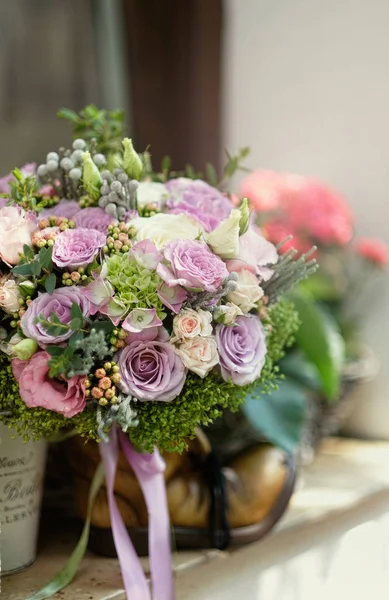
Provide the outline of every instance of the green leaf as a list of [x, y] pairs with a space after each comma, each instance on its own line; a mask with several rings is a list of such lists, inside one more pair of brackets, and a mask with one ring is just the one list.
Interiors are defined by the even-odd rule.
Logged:
[[107, 320], [102, 320], [104, 321], [95, 321], [92, 325], [92, 329], [96, 330], [97, 332], [102, 331], [106, 334], [107, 334], [111, 333], [114, 328], [114, 326], [112, 322]]
[[39, 263], [42, 269], [50, 271], [51, 270], [53, 266], [52, 259], [53, 247], [45, 247], [40, 249], [39, 256]]
[[23, 252], [24, 256], [28, 259], [34, 260], [35, 255], [34, 252], [31, 247], [25, 244], [23, 247]]
[[336, 401], [339, 393], [345, 358], [345, 345], [344, 340], [339, 331], [338, 325], [332, 316], [314, 302], [313, 298], [306, 294], [295, 292], [289, 296], [294, 303], [301, 322], [300, 328], [295, 335], [297, 345], [304, 354], [315, 366], [319, 373], [322, 391], [328, 401]]
[[56, 277], [54, 273], [51, 273], [46, 277], [45, 282], [45, 288], [48, 294], [49, 293], [51, 296], [53, 292], [54, 292], [56, 284]]
[[26, 276], [31, 275], [33, 275], [33, 269], [34, 271], [33, 263], [29, 263], [25, 264], [19, 265], [13, 267], [12, 272], [18, 275]]
[[242, 410], [253, 427], [263, 435], [271, 442], [284, 450], [288, 453], [292, 453], [300, 440], [303, 428], [307, 403], [307, 398], [304, 388], [289, 380], [282, 380], [279, 384], [279, 388], [270, 394], [262, 396], [258, 399], [249, 395], [242, 407]]
[[92, 480], [89, 492], [87, 514], [83, 529], [79, 540], [76, 547], [69, 558], [67, 562], [60, 572], [43, 587], [37, 592], [26, 600], [46, 600], [68, 585], [74, 578], [78, 570], [86, 551], [89, 537], [90, 527], [92, 512], [96, 497], [103, 483], [105, 474], [104, 468], [101, 462], [96, 470]]
[[62, 356], [66, 349], [56, 346], [47, 345], [46, 350], [50, 356], [55, 357], [57, 357]]
[[12, 175], [20, 182], [24, 180], [24, 177], [20, 169], [16, 168], [12, 170]]
[[171, 160], [170, 156], [166, 155], [167, 156], [164, 156], [162, 160], [161, 167], [162, 172], [168, 173], [170, 171], [171, 167]]
[[79, 118], [77, 114], [77, 113], [72, 110], [65, 108], [61, 108], [57, 113], [57, 117], [60, 118], [68, 120], [74, 123], [77, 123]]
[[71, 329], [76, 330], [81, 328], [84, 320], [83, 314], [81, 310], [79, 305], [77, 303], [73, 303], [71, 307], [71, 321], [70, 325]]
[[306, 279], [299, 284], [304, 291], [310, 293], [318, 301], [335, 301], [340, 299], [338, 290], [333, 278], [323, 270], [318, 270], [317, 272], [312, 274]]
[[318, 371], [314, 364], [307, 359], [304, 355], [297, 351], [291, 351], [279, 362], [279, 371], [289, 379], [301, 384], [311, 390], [317, 392], [321, 390], [321, 383]]
[[206, 166], [206, 175], [208, 183], [213, 186], [216, 187], [218, 183], [218, 178], [217, 173], [215, 168], [211, 163], [207, 163]]
[[71, 308], [71, 317], [74, 318], [80, 318], [82, 321], [83, 319], [83, 315], [82, 311], [80, 307], [77, 303], [73, 302]]
[[49, 377], [58, 377], [61, 375], [65, 375], [68, 370], [73, 367], [75, 357], [73, 348], [68, 346], [64, 348], [60, 348], [53, 346], [48, 347], [48, 351], [51, 356], [51, 358], [48, 363], [50, 368], [49, 373]]
[[39, 260], [37, 260], [31, 263], [32, 273], [33, 275], [38, 277], [40, 275], [41, 271], [41, 267], [39, 263]]
[[196, 177], [196, 173], [192, 165], [188, 164], [185, 167], [185, 174], [188, 178], [193, 179], [197, 178]]
[[82, 340], [84, 336], [84, 333], [81, 331], [75, 331], [72, 335], [69, 340], [69, 347], [76, 347], [77, 342]]
[[86, 272], [90, 276], [92, 272], [99, 268], [99, 263], [95, 257], [93, 261], [90, 265], [88, 265]]
[[60, 320], [55, 312], [52, 312], [48, 321], [43, 316], [39, 316], [35, 319], [35, 323], [40, 323], [49, 334], [53, 336], [58, 336], [63, 334], [67, 332], [70, 328], [67, 324], [63, 324]]

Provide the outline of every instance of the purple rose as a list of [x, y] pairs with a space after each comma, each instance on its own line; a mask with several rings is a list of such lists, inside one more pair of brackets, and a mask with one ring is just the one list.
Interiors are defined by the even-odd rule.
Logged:
[[42, 324], [35, 322], [37, 317], [41, 316], [50, 321], [50, 315], [54, 312], [62, 323], [66, 324], [70, 324], [71, 320], [71, 307], [73, 303], [78, 304], [84, 317], [88, 316], [90, 303], [88, 299], [81, 293], [80, 289], [74, 286], [57, 288], [52, 295], [45, 293], [41, 294], [31, 302], [27, 310], [22, 317], [21, 322], [21, 327], [25, 336], [35, 340], [43, 347], [49, 344], [58, 344], [66, 340], [71, 336], [73, 332], [67, 330], [62, 334], [54, 336], [48, 333]]
[[106, 233], [108, 229], [108, 225], [113, 221], [113, 217], [107, 214], [102, 208], [98, 207], [90, 207], [81, 210], [75, 215], [74, 219], [77, 227], [81, 228], [94, 229], [104, 233]]
[[236, 325], [231, 326], [221, 325], [216, 325], [216, 338], [220, 359], [221, 372], [223, 379], [227, 381], [232, 379], [233, 383], [241, 386], [252, 383], [259, 378], [262, 368], [264, 364], [267, 351], [266, 342], [266, 334], [260, 319], [254, 315], [236, 317]]
[[118, 361], [123, 387], [126, 392], [141, 400], [152, 400], [169, 402], [179, 395], [185, 382], [187, 370], [169, 342], [155, 340], [141, 341], [137, 340], [132, 342], [120, 352]]
[[194, 180], [183, 178], [171, 179], [165, 184], [171, 195], [166, 202], [170, 213], [179, 214], [185, 214], [197, 220], [204, 228], [208, 233], [216, 228], [224, 219], [228, 217], [232, 209], [232, 205], [228, 197], [212, 186], [201, 180]]
[[80, 207], [77, 201], [73, 200], [61, 199], [59, 203], [51, 207], [44, 210], [40, 213], [40, 218], [47, 218], [51, 216], [57, 216], [69, 219], [73, 219], [74, 216], [80, 211]]
[[93, 262], [95, 257], [99, 251], [106, 243], [106, 238], [105, 234], [94, 229], [78, 228], [74, 229], [68, 229], [57, 235], [54, 243], [52, 259], [55, 264], [61, 268], [74, 268], [83, 267]]
[[210, 292], [215, 292], [221, 285], [223, 281], [229, 274], [224, 262], [210, 250], [206, 243], [194, 240], [177, 240], [169, 243], [163, 250], [164, 258], [170, 263], [169, 267], [161, 263], [157, 266], [157, 272], [162, 279], [171, 287], [178, 285], [188, 289], [197, 290], [204, 290]]

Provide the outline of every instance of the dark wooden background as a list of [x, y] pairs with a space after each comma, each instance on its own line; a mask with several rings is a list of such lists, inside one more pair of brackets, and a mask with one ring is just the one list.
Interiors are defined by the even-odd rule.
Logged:
[[[222, 0], [117, 0], [124, 38], [125, 70], [123, 77], [129, 81], [130, 100], [126, 110], [130, 112], [131, 134], [140, 150], [150, 145], [155, 166], [159, 166], [162, 156], [170, 154], [175, 168], [182, 168], [186, 162], [201, 170], [207, 161], [218, 164], [220, 145], [220, 89], [221, 67]], [[55, 118], [56, 111], [63, 106], [78, 110], [87, 103], [93, 102], [99, 105], [104, 78], [99, 71], [98, 57], [107, 42], [101, 27], [96, 28], [96, 14], [99, 4], [98, 0], [0, 0], [0, 175], [25, 162], [42, 159], [48, 151], [56, 149], [70, 138], [69, 126]]]
[[208, 160], [217, 166], [219, 161], [220, 147], [221, 61], [222, 16], [222, 0], [123, 0], [127, 32], [128, 62], [131, 74], [130, 84], [133, 115], [133, 134], [141, 148], [151, 143], [151, 152], [155, 163], [159, 164], [165, 153], [170, 155], [176, 168], [182, 167], [186, 161], [201, 170]]

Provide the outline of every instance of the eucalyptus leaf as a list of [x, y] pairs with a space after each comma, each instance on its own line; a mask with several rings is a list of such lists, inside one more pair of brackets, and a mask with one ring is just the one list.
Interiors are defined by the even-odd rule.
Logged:
[[35, 261], [31, 263], [32, 270], [32, 274], [37, 277], [40, 275], [41, 271], [41, 267], [38, 260], [35, 260]]
[[42, 269], [50, 271], [51, 270], [53, 266], [52, 259], [53, 247], [45, 247], [40, 249], [39, 256], [39, 263]]
[[33, 263], [27, 263], [25, 264], [18, 265], [14, 267], [13, 266], [12, 272], [18, 275], [24, 276], [33, 275], [33, 271], [34, 267], [33, 268]]
[[23, 247], [23, 253], [26, 258], [33, 260], [35, 255], [34, 252], [31, 247], [26, 244]]
[[74, 347], [78, 344], [76, 343], [80, 341], [83, 339], [84, 335], [85, 334], [81, 331], [75, 331], [72, 335], [69, 340], [69, 345], [70, 347]]
[[54, 273], [51, 273], [46, 277], [45, 282], [45, 288], [48, 294], [52, 295], [55, 289], [56, 283], [56, 277]]

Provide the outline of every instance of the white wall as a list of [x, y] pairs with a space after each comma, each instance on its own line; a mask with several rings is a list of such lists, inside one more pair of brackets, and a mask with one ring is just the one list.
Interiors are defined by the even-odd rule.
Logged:
[[[358, 220], [358, 230], [361, 234], [379, 236], [389, 241], [389, 0], [225, 0], [224, 95], [224, 145], [233, 150], [248, 144], [253, 148], [249, 166], [279, 169], [317, 176], [337, 188], [349, 199]], [[354, 432], [389, 437], [389, 277], [385, 276], [382, 281], [371, 286], [362, 301], [368, 314], [365, 323], [365, 338], [376, 350], [382, 361], [382, 369], [375, 381], [364, 385], [359, 392], [351, 426]]]

